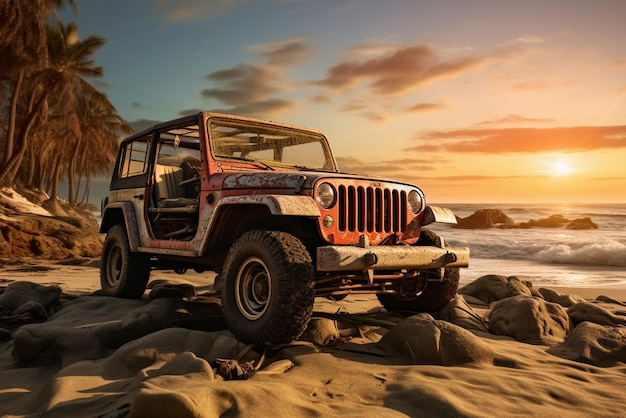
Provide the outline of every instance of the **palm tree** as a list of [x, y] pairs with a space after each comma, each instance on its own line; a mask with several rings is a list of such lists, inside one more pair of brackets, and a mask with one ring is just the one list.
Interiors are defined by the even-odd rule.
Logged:
[[[17, 174], [24, 185], [49, 191], [52, 206], [56, 206], [59, 182], [67, 176], [70, 185], [68, 200], [72, 203], [77, 202], [81, 186], [84, 190], [83, 199], [88, 199], [91, 176], [108, 171], [116, 154], [119, 134], [133, 131], [122, 119], [104, 94], [95, 89], [86, 79], [103, 76], [103, 67], [94, 64], [91, 57], [106, 42], [103, 38], [93, 35], [79, 41], [76, 23], [65, 24], [57, 20], [56, 25], [45, 25], [45, 31], [35, 30], [44, 17], [66, 2], [75, 8], [74, 0], [34, 0], [30, 3], [19, 0], [0, 0], [0, 118], [9, 121], [3, 127], [5, 134], [4, 152], [0, 162], [0, 185], [12, 184]], [[10, 23], [19, 29], [10, 33], [5, 29]], [[18, 7], [14, 13], [8, 13], [12, 7]], [[29, 28], [30, 34], [18, 34]], [[41, 47], [42, 32], [45, 48]], [[34, 13], [34, 5], [38, 6], [38, 13]]]
[[54, 13], [56, 9], [68, 4], [76, 11], [75, 0], [0, 0], [0, 83], [2, 116], [6, 121], [2, 163], [0, 167], [0, 184], [11, 184], [24, 153], [29, 132], [45, 103], [45, 93], [37, 98], [31, 93], [28, 110], [22, 118], [18, 119], [18, 102], [22, 98], [24, 83], [30, 73], [47, 65], [47, 41], [45, 28], [47, 16]]
[[95, 95], [86, 95], [78, 97], [78, 114], [81, 126], [80, 136], [76, 138], [76, 144], [69, 159], [68, 176], [68, 182], [69, 186], [68, 199], [70, 203], [78, 202], [79, 184], [84, 176], [86, 182], [83, 200], [88, 199], [90, 180], [92, 176], [108, 172], [113, 163], [117, 152], [120, 133], [131, 133], [132, 129], [119, 115], [103, 93], [99, 93]]

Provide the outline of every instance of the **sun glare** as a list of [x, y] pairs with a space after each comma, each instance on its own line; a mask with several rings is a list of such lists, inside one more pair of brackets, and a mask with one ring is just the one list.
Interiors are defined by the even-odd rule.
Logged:
[[558, 176], [562, 176], [567, 175], [571, 173], [571, 170], [567, 162], [562, 160], [559, 160], [554, 162], [552, 168], [552, 174]]

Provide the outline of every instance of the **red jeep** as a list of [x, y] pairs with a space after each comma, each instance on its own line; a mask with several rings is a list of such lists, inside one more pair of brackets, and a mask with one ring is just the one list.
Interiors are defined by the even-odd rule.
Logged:
[[309, 323], [315, 296], [340, 299], [350, 294], [375, 293], [385, 309], [407, 311], [435, 311], [454, 298], [459, 282], [459, 268], [468, 266], [469, 250], [464, 247], [448, 247], [439, 236], [421, 227], [432, 222], [456, 222], [454, 215], [447, 209], [425, 206], [423, 191], [414, 185], [339, 172], [326, 137], [320, 132], [279, 123], [221, 114], [204, 112], [157, 125], [129, 137], [121, 143], [108, 197], [103, 199], [101, 232], [107, 234], [102, 254], [101, 283], [104, 295], [139, 299], [144, 293], [152, 269], [216, 271], [215, 289], [221, 293], [224, 317], [230, 330], [242, 341], [260, 344], [285, 343], [297, 338]]

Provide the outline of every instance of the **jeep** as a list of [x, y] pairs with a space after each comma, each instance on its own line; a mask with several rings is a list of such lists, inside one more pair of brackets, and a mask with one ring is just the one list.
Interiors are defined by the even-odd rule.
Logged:
[[442, 238], [422, 226], [436, 222], [456, 223], [455, 216], [450, 210], [426, 205], [423, 192], [414, 185], [361, 175], [340, 173], [326, 137], [319, 131], [273, 122], [217, 113], [203, 112], [156, 125], [122, 140], [108, 193], [102, 203], [101, 233], [105, 233], [100, 274], [103, 294], [125, 298], [142, 298], [152, 269], [215, 271], [214, 289], [221, 297], [223, 315], [228, 329], [241, 341], [262, 345], [287, 343], [299, 337], [311, 319], [315, 296], [339, 300], [351, 294], [374, 294], [387, 311], [436, 311], [455, 297], [459, 281], [459, 268], [469, 266], [469, 248], [448, 246]]

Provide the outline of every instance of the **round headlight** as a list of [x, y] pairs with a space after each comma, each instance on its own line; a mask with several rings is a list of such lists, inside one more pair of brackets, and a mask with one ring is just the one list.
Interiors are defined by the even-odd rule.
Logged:
[[335, 191], [332, 185], [328, 183], [322, 183], [317, 187], [316, 194], [316, 200], [319, 205], [323, 208], [328, 209], [332, 207], [335, 201]]
[[420, 193], [419, 194], [416, 190], [412, 190], [408, 195], [407, 199], [411, 212], [415, 214], [420, 212], [422, 210], [423, 206], [423, 199]]

